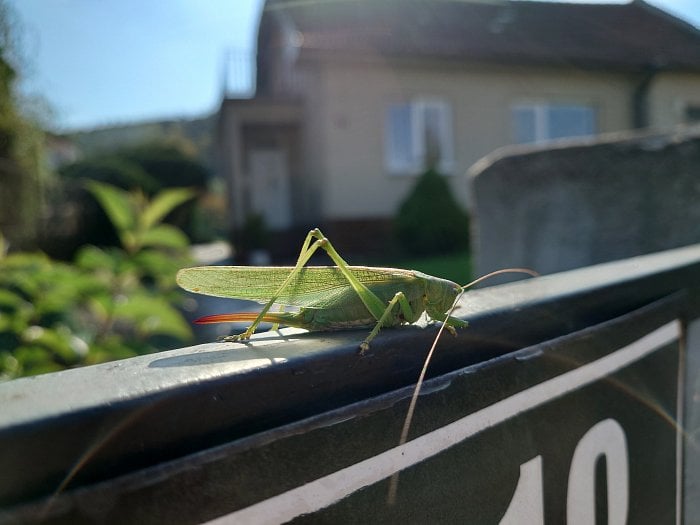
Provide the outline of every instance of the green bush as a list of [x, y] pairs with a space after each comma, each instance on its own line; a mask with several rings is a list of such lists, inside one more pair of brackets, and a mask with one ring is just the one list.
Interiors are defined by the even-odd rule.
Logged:
[[145, 171], [142, 167], [127, 159], [116, 155], [111, 155], [82, 160], [62, 167], [59, 172], [60, 176], [68, 181], [74, 180], [83, 183], [87, 181], [97, 181], [105, 183], [127, 190], [139, 188], [149, 194], [157, 191], [160, 185], [156, 179]]
[[469, 245], [469, 217], [461, 208], [451, 193], [447, 180], [433, 169], [428, 169], [418, 180], [412, 191], [400, 207], [395, 223], [395, 230], [400, 246], [408, 253], [418, 255], [444, 254], [466, 249]]
[[[159, 189], [182, 187], [194, 188], [201, 192], [206, 190], [209, 177], [208, 169], [194, 158], [186, 153], [179, 145], [167, 143], [149, 143], [119, 150], [117, 154], [140, 168], [156, 181]], [[201, 235], [201, 230], [197, 232], [197, 226], [194, 222], [195, 218], [195, 209], [199, 206], [197, 202], [192, 201], [181, 206], [167, 217], [167, 222], [175, 225], [187, 233], [190, 238]], [[146, 191], [150, 196], [154, 193]]]
[[150, 143], [144, 145], [121, 149], [114, 153], [118, 156], [137, 166], [150, 175], [158, 184], [158, 189], [173, 187], [187, 187], [205, 189], [209, 178], [207, 169], [199, 162], [181, 150], [177, 145]]
[[125, 190], [140, 189], [148, 194], [155, 192], [159, 186], [158, 182], [139, 166], [121, 157], [115, 156], [103, 156], [82, 160], [62, 167], [59, 172], [62, 184], [50, 196], [50, 204], [54, 210], [65, 209], [68, 205], [75, 210], [76, 220], [69, 227], [57, 232], [52, 230], [53, 224], [48, 224], [44, 231], [48, 234], [42, 236], [40, 246], [42, 250], [54, 257], [64, 260], [72, 259], [81, 245], [92, 244], [103, 246], [115, 246], [119, 244], [110, 221], [103, 208], [88, 189], [89, 182], [99, 182]]
[[62, 167], [59, 173], [65, 179], [72, 180], [104, 182], [125, 190], [140, 189], [150, 196], [165, 188], [177, 187], [206, 188], [208, 177], [208, 171], [202, 164], [182, 151], [177, 146], [165, 144], [148, 144], [124, 148], [86, 158]]
[[[108, 184], [124, 190], [138, 190], [148, 198], [167, 188], [187, 187], [202, 190], [206, 188], [208, 177], [208, 170], [200, 163], [174, 145], [162, 144], [144, 144], [90, 157], [62, 167], [59, 173], [62, 183], [61, 191], [54, 192], [55, 197], [54, 207], [65, 208], [69, 204], [76, 209], [79, 216], [74, 230], [56, 243], [49, 239], [43, 239], [42, 248], [60, 257], [66, 257], [64, 252], [69, 251], [68, 259], [73, 255], [72, 251], [59, 249], [86, 242], [104, 245], [113, 245], [114, 241], [108, 234], [108, 224], [102, 210], [96, 206], [94, 198], [82, 189], [90, 182], [99, 182]], [[216, 236], [207, 231], [207, 224], [202, 222], [201, 213], [197, 215], [197, 202], [188, 202], [169, 213], [166, 221], [185, 231], [189, 237], [208, 240]]]
[[190, 327], [175, 306], [182, 298], [176, 286], [175, 275], [178, 269], [189, 264], [187, 237], [175, 227], [162, 223], [162, 219], [173, 209], [192, 197], [194, 192], [184, 189], [165, 190], [149, 201], [140, 191], [130, 193], [95, 181], [90, 188], [111, 221], [123, 247], [104, 249], [86, 245], [78, 253], [73, 264], [57, 262], [42, 254], [24, 253], [7, 254], [0, 235], [0, 380], [48, 372], [70, 367], [101, 362], [156, 351], [191, 339]]

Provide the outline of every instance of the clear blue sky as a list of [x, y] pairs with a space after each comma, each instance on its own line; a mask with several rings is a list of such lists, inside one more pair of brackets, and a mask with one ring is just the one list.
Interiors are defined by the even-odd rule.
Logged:
[[[236, 56], [253, 58], [255, 32], [263, 0], [7, 0], [19, 18], [23, 53], [27, 60], [23, 73], [22, 89], [25, 93], [42, 95], [55, 112], [51, 121], [56, 129], [77, 129], [163, 118], [197, 116], [214, 111], [220, 101], [222, 81], [222, 64], [227, 50], [235, 50]], [[700, 0], [649, 0], [654, 4], [700, 27]], [[244, 68], [248, 63], [241, 58]]]

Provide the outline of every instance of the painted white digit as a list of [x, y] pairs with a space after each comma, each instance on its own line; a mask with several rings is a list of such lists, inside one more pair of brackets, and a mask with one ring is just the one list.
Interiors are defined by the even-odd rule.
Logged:
[[622, 427], [614, 419], [607, 419], [598, 423], [589, 430], [578, 443], [573, 456], [569, 474], [567, 498], [567, 525], [595, 525], [595, 473], [596, 463], [601, 456], [605, 456], [606, 464], [608, 525], [621, 525], [626, 523], [628, 510], [629, 489], [628, 482], [628, 455], [626, 438]]
[[542, 463], [542, 456], [536, 456], [536, 457], [521, 465], [519, 479], [510, 504], [505, 514], [501, 520], [499, 525], [514, 525], [524, 523], [535, 525], [542, 525], [544, 521], [543, 498]]

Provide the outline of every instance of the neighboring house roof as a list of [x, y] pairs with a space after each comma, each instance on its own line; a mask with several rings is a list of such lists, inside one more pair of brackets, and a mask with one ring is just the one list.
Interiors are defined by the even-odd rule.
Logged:
[[558, 64], [571, 66], [636, 70], [661, 69], [700, 69], [700, 31], [689, 24], [639, 0], [624, 4], [585, 4], [495, 0], [268, 0], [265, 13], [295, 32], [294, 42], [304, 52], [360, 52], [389, 57], [418, 58], [422, 57], [514, 63]]

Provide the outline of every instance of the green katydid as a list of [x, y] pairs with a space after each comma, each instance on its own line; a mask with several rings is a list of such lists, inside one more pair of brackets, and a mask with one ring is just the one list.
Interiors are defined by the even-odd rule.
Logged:
[[[212, 315], [197, 319], [197, 323], [239, 322], [252, 321], [246, 332], [225, 338], [229, 341], [248, 340], [261, 322], [269, 322], [316, 331], [333, 330], [355, 327], [374, 327], [360, 346], [360, 352], [364, 353], [381, 328], [414, 323], [426, 312], [430, 319], [444, 322], [443, 327], [456, 334], [455, 328], [466, 327], [468, 323], [450, 315], [456, 300], [467, 288], [492, 275], [507, 272], [522, 272], [534, 275], [533, 271], [522, 269], [499, 270], [464, 286], [416, 271], [390, 268], [380, 268], [348, 265], [318, 228], [307, 234], [295, 267], [208, 266], [182, 269], [178, 272], [177, 282], [184, 290], [218, 297], [246, 299], [265, 303], [261, 311]], [[335, 266], [305, 266], [319, 247], [328, 253]], [[269, 312], [274, 303], [300, 308], [293, 312]]]

